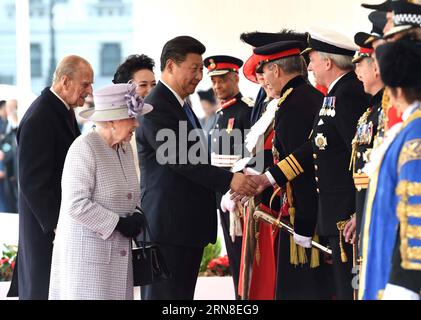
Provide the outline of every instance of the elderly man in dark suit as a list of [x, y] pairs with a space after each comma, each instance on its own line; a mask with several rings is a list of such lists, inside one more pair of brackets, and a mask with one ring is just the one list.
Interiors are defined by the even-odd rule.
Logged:
[[[203, 67], [202, 54], [206, 51], [205, 46], [196, 39], [186, 36], [181, 36], [171, 40], [165, 44], [161, 57], [161, 66], [162, 76], [161, 80], [144, 101], [154, 106], [154, 110], [140, 119], [140, 125], [136, 133], [139, 158], [141, 165], [141, 201], [152, 231], [152, 241], [160, 243], [165, 258], [172, 274], [171, 279], [142, 288], [141, 295], [143, 299], [193, 299], [198, 272], [204, 247], [209, 243], [216, 241], [217, 221], [215, 199], [215, 191], [225, 192], [230, 188], [240, 194], [251, 195], [255, 193], [257, 186], [250, 177], [238, 173], [234, 174], [226, 170], [210, 165], [206, 139], [197, 118], [186, 101], [187, 97], [194, 92], [196, 87], [203, 77]], [[192, 142], [192, 136], [198, 137]]]
[[71, 144], [80, 133], [74, 114], [74, 108], [83, 105], [86, 97], [92, 93], [93, 71], [91, 65], [84, 59], [78, 56], [67, 56], [58, 65], [55, 71], [52, 87], [43, 90], [41, 94], [32, 104], [24, 115], [17, 132], [19, 179], [20, 190], [19, 195], [19, 241], [18, 264], [18, 286], [20, 299], [34, 299], [39, 300], [48, 298], [49, 279], [54, 236], [59, 214], [61, 198], [61, 180], [64, 161], [68, 150]]

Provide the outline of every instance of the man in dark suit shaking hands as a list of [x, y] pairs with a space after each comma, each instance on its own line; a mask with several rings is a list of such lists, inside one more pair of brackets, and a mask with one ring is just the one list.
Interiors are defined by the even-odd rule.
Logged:
[[[34, 101], [25, 114], [19, 126], [17, 134], [19, 167], [19, 227], [18, 276], [19, 299], [48, 299], [49, 280], [54, 236], [59, 214], [61, 199], [61, 180], [63, 167], [66, 155], [71, 144], [80, 133], [75, 118], [73, 108], [83, 105], [87, 95], [92, 94], [93, 72], [91, 65], [84, 59], [78, 56], [67, 56], [58, 65], [55, 71], [52, 87], [43, 90], [40, 96]], [[18, 280], [14, 275], [14, 281]]]
[[[229, 189], [244, 195], [251, 195], [257, 192], [257, 186], [251, 177], [227, 171], [210, 165], [208, 152], [202, 153], [198, 159], [193, 151], [198, 145], [207, 148], [207, 141], [201, 130], [199, 121], [186, 101], [187, 97], [194, 92], [196, 87], [203, 77], [203, 66], [202, 55], [206, 49], [204, 45], [194, 38], [187, 36], [181, 36], [168, 41], [164, 46], [161, 57], [161, 80], [144, 101], [154, 106], [154, 110], [140, 119], [140, 125], [136, 133], [139, 158], [141, 165], [141, 202], [152, 230], [151, 240], [160, 244], [166, 261], [172, 274], [171, 279], [143, 287], [141, 293], [142, 299], [193, 299], [203, 249], [207, 244], [216, 240], [217, 222], [215, 199], [215, 190], [224, 193]], [[191, 135], [196, 131], [199, 141], [191, 141]]]

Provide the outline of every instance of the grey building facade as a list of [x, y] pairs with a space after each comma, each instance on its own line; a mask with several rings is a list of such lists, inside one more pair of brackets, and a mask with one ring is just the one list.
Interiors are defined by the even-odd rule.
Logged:
[[[114, 72], [121, 61], [128, 55], [133, 53], [133, 0], [29, 0], [30, 20], [31, 76], [32, 91], [36, 94], [51, 83], [51, 68], [66, 55], [75, 54], [82, 56], [92, 64], [95, 74], [94, 89], [111, 83]], [[16, 84], [16, 25], [15, 2], [21, 0], [0, 0], [0, 84]], [[52, 47], [51, 36], [51, 28], [54, 28], [54, 44]], [[52, 52], [54, 52], [54, 58], [52, 61]]]

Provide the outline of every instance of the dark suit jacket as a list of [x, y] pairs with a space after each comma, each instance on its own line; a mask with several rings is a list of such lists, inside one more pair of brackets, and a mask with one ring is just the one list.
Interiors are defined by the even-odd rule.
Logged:
[[[250, 119], [251, 107], [242, 100], [242, 94], [238, 93], [235, 97], [236, 101], [232, 104], [216, 112], [218, 119], [211, 136], [211, 142], [212, 152], [214, 152], [218, 155], [240, 155], [242, 159], [245, 156], [244, 151], [244, 142], [246, 130], [250, 128]], [[233, 129], [241, 131], [241, 140], [237, 139], [233, 131], [227, 131], [229, 126]], [[225, 142], [229, 141], [229, 145]]]
[[[354, 72], [349, 72], [342, 77], [333, 87], [328, 94], [328, 97], [335, 97], [335, 116], [319, 114], [315, 119], [311, 141], [313, 146], [315, 170], [317, 181], [317, 191], [319, 192], [318, 233], [323, 236], [338, 236], [338, 231], [336, 227], [337, 222], [348, 219], [355, 211], [355, 188], [351, 172], [349, 168], [352, 147], [351, 143], [355, 133], [358, 120], [369, 104], [369, 96], [365, 94], [363, 86]], [[326, 138], [327, 146], [320, 148], [316, 145], [317, 136]]]
[[[275, 117], [275, 134], [274, 145], [280, 154], [280, 159], [283, 159], [304, 145], [307, 141], [312, 129], [313, 122], [323, 100], [323, 95], [306, 81], [303, 77], [299, 76], [292, 79], [285, 86], [281, 93], [281, 97], [287, 89], [292, 88], [293, 90], [287, 97], [285, 101], [280, 105]], [[317, 199], [314, 170], [313, 166], [304, 165], [303, 162], [297, 159], [298, 163], [303, 169], [303, 173], [291, 181], [293, 193], [294, 206], [296, 210], [294, 228], [297, 233], [304, 236], [313, 236], [315, 229], [317, 217]], [[278, 183], [282, 183], [284, 175], [280, 167], [275, 166], [268, 170]], [[311, 153], [308, 153], [306, 159], [311, 161], [312, 157]]]
[[4, 180], [5, 194], [7, 206], [7, 212], [17, 213], [18, 186], [17, 179], [18, 169], [17, 165], [18, 161], [17, 156], [17, 145], [16, 140], [17, 128], [12, 129], [5, 135], [1, 148], [4, 153], [4, 161], [3, 159], [6, 175]]
[[[192, 164], [187, 156], [183, 159], [185, 153], [180, 150], [180, 139], [179, 122], [186, 120], [188, 124], [187, 129], [190, 133], [193, 128], [175, 96], [163, 83], [159, 82], [146, 99], [147, 103], [153, 105], [153, 111], [139, 118], [140, 125], [136, 132], [137, 143], [141, 173], [141, 203], [150, 225], [152, 233], [152, 240], [164, 244], [198, 247], [202, 247], [216, 240], [217, 222], [215, 199], [215, 191], [225, 192], [229, 189], [232, 173], [205, 163]], [[169, 144], [165, 141], [157, 141], [157, 134], [163, 128], [171, 131], [176, 139], [174, 143]], [[172, 164], [162, 164], [157, 160], [164, 156], [170, 157]], [[187, 150], [196, 143], [191, 141], [187, 142], [185, 137], [181, 137], [181, 143], [187, 143]], [[171, 147], [171, 150], [164, 151], [166, 145]], [[206, 139], [203, 135], [203, 145], [207, 145]], [[196, 125], [200, 127], [198, 120], [196, 118]], [[204, 157], [209, 161], [207, 152]]]
[[19, 299], [48, 299], [48, 292], [54, 232], [58, 219], [61, 200], [61, 182], [62, 172], [67, 151], [74, 140], [80, 133], [76, 121], [71, 123], [69, 112], [65, 106], [47, 87], [27, 110], [19, 126], [17, 134], [19, 167], [19, 238], [18, 265]]

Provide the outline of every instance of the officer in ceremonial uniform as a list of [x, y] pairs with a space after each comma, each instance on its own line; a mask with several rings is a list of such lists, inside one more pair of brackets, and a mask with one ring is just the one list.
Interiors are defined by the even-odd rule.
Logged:
[[[283, 296], [276, 294], [276, 277], [278, 245], [278, 229], [262, 221], [256, 221], [253, 217], [253, 211], [259, 210], [278, 218], [281, 213], [281, 206], [283, 199], [282, 193], [278, 187], [274, 188], [268, 181], [267, 187], [262, 194], [252, 200], [254, 205], [249, 206], [245, 214], [245, 229], [243, 237], [243, 250], [240, 277], [240, 293], [244, 299], [258, 299], [291, 298], [301, 290], [283, 290]], [[263, 136], [264, 144], [264, 150], [255, 147], [256, 156], [247, 164], [261, 173], [281, 159], [275, 158], [272, 151], [274, 133], [274, 118], [273, 107], [277, 108], [276, 104], [279, 100], [282, 89], [268, 86], [261, 73], [256, 73], [261, 57], [253, 53], [243, 67], [243, 72], [246, 78], [255, 83], [259, 82], [262, 86], [252, 112], [252, 130], [248, 136], [246, 145], [249, 151], [254, 147], [252, 142]], [[281, 41], [300, 41], [306, 44], [307, 34], [295, 32], [291, 30], [284, 30], [278, 33], [267, 33], [255, 32], [242, 34], [240, 39], [254, 47], [259, 47]], [[291, 157], [296, 156], [304, 167], [313, 171], [311, 143], [304, 147], [300, 146]], [[286, 182], [293, 178], [289, 171], [284, 174], [282, 170], [278, 177], [279, 186], [285, 187]], [[307, 74], [305, 62], [300, 59], [302, 63], [302, 67], [300, 74]], [[289, 263], [289, 255], [283, 255], [283, 259], [287, 260], [288, 267], [293, 267]], [[281, 235], [288, 241], [282, 241], [289, 246], [289, 236]], [[264, 164], [261, 163], [260, 152], [264, 152]], [[286, 204], [282, 209], [287, 214], [288, 209]], [[287, 271], [281, 279], [288, 278]], [[291, 279], [289, 286], [296, 281]], [[287, 285], [281, 289], [287, 289]], [[276, 153], [276, 158], [280, 155]]]
[[[280, 97], [277, 104], [274, 122], [275, 133], [273, 145], [274, 155], [277, 160], [286, 158], [276, 166], [272, 166], [266, 174], [273, 185], [281, 187], [285, 196], [281, 216], [292, 224], [296, 233], [293, 238], [286, 233], [280, 232], [277, 250], [277, 265], [276, 298], [281, 300], [290, 299], [327, 299], [331, 297], [328, 282], [326, 265], [320, 259], [316, 249], [304, 249], [311, 248], [311, 243], [315, 230], [317, 215], [317, 198], [313, 166], [305, 170], [291, 153], [307, 142], [316, 115], [323, 100], [323, 95], [307, 81], [306, 74], [303, 69], [305, 62], [300, 53], [306, 47], [307, 43], [302, 41], [282, 41], [256, 48], [254, 52], [260, 59], [259, 66], [256, 72], [263, 73], [264, 78], [272, 89], [276, 91]], [[285, 171], [291, 178], [295, 171], [301, 171], [301, 175], [285, 186], [282, 178]], [[300, 246], [294, 244], [296, 238]]]
[[365, 92], [372, 96], [367, 109], [358, 121], [355, 137], [352, 141], [352, 151], [350, 165], [350, 169], [353, 173], [353, 177], [356, 190], [356, 213], [345, 227], [344, 232], [345, 240], [352, 242], [356, 246], [360, 229], [369, 177], [364, 170], [365, 165], [370, 161], [370, 157], [372, 150], [380, 144], [384, 136], [385, 128], [385, 114], [382, 105], [384, 86], [380, 76], [380, 71], [372, 56], [374, 52], [373, 45], [377, 44], [383, 35], [382, 31], [386, 22], [385, 20], [379, 25], [373, 23], [373, 28], [371, 33], [359, 32], [354, 37], [354, 42], [361, 48], [356, 53], [353, 60], [356, 66], [356, 72], [359, 78], [363, 83]]
[[[266, 45], [280, 41], [307, 41], [308, 33], [299, 33], [292, 30], [285, 29], [275, 33], [263, 32], [245, 32], [240, 35], [240, 39], [254, 48], [260, 47]], [[268, 96], [264, 89], [261, 88], [255, 100], [255, 104], [252, 110], [251, 119], [251, 126], [257, 122], [263, 113], [266, 105], [265, 101]], [[251, 80], [251, 78], [256, 78], [255, 70], [250, 70], [246, 72], [246, 64], [243, 68], [243, 71], [246, 77], [251, 81], [257, 83], [257, 80]], [[255, 62], [247, 64], [255, 66]], [[305, 56], [306, 60], [308, 58]]]
[[353, 299], [352, 277], [352, 247], [343, 241], [342, 234], [345, 223], [355, 211], [355, 187], [349, 165], [352, 148], [352, 144], [358, 120], [366, 109], [368, 104], [368, 98], [361, 83], [353, 70], [352, 58], [357, 48], [351, 40], [336, 32], [321, 29], [310, 33], [309, 46], [306, 50], [310, 52], [310, 58], [309, 71], [313, 71], [317, 83], [328, 87], [328, 93], [315, 119], [310, 137], [313, 149], [316, 186], [316, 191], [319, 195], [318, 208], [317, 233], [325, 239], [332, 250], [333, 266], [333, 275], [335, 287], [335, 295], [337, 299]]
[[[211, 133], [211, 164], [229, 170], [237, 160], [244, 157], [244, 144], [245, 130], [250, 129], [250, 115], [254, 102], [250, 99], [242, 96], [239, 89], [239, 70], [243, 64], [242, 60], [237, 58], [225, 55], [218, 55], [209, 57], [204, 60], [204, 65], [208, 70], [208, 74], [211, 78], [213, 91], [220, 102], [220, 105], [216, 113], [217, 117], [216, 124]], [[241, 234], [230, 234], [230, 214], [222, 210], [220, 205], [222, 194], [218, 194], [216, 198], [220, 213], [220, 219], [222, 226], [236, 293], [237, 293], [241, 253], [242, 239]], [[231, 237], [235, 237], [233, 241]]]
[[[282, 41], [294, 41], [307, 42], [308, 33], [299, 33], [292, 30], [285, 30], [277, 33], [255, 32], [243, 33], [240, 37], [241, 40], [255, 48]], [[312, 147], [310, 141], [300, 146], [292, 152], [291, 156], [298, 160], [304, 170], [307, 168], [313, 169], [312, 153], [313, 153]], [[251, 126], [253, 126], [260, 118], [266, 109], [268, 102], [275, 97], [273, 96], [268, 99], [265, 90], [261, 88], [257, 97], [255, 106], [253, 107], [251, 119]], [[260, 60], [258, 55], [253, 54], [246, 62], [243, 68], [244, 76], [251, 81], [256, 83], [258, 78], [262, 74], [256, 72], [257, 65]], [[278, 172], [277, 181], [281, 187], [302, 173], [303, 172], [298, 170], [292, 174], [290, 170], [284, 171], [286, 170]], [[264, 170], [273, 163], [273, 159], [271, 150], [269, 150], [270, 157], [265, 156], [265, 163]], [[308, 59], [308, 54], [305, 53], [301, 55], [304, 57], [306, 63], [302, 63], [305, 70]], [[287, 163], [287, 159], [282, 159], [283, 163]], [[302, 74], [306, 73], [304, 69]], [[270, 158], [270, 162], [266, 160]]]
[[[244, 135], [244, 131], [250, 128], [250, 113], [254, 103], [251, 99], [242, 96], [238, 86], [239, 80], [238, 72], [244, 62], [234, 57], [222, 55], [208, 57], [204, 61], [205, 66], [208, 70], [208, 74], [211, 78], [213, 90], [220, 103], [217, 113], [217, 120], [212, 135], [211, 147], [212, 153], [212, 164], [220, 167], [231, 168], [236, 161], [244, 156], [243, 147]], [[236, 134], [241, 133], [241, 140]]]
[[[281, 201], [280, 194], [272, 187], [264, 190], [262, 194], [253, 199], [254, 206], [248, 207], [244, 214], [244, 226], [239, 285], [239, 295], [244, 299], [258, 300], [262, 299], [271, 300], [275, 298], [276, 266], [275, 248], [277, 243], [278, 230], [263, 222], [256, 221], [253, 216], [255, 206], [276, 217], [279, 215]], [[274, 132], [272, 119], [265, 123], [264, 128], [257, 130], [261, 125], [262, 115], [266, 113], [268, 105], [279, 94], [269, 88], [262, 75], [255, 72], [258, 66], [259, 57], [253, 53], [246, 62], [243, 67], [244, 76], [252, 82], [260, 84], [261, 87], [252, 110], [251, 121], [253, 128], [247, 137], [253, 136], [254, 143], [247, 140], [246, 147], [254, 156], [246, 165], [261, 173], [267, 168], [273, 165], [274, 161], [272, 150]], [[250, 33], [243, 33], [240, 38], [245, 42], [254, 47], [278, 41], [285, 37], [289, 37], [292, 33], [269, 33], [254, 32]], [[258, 139], [263, 139], [263, 146], [257, 143]]]

